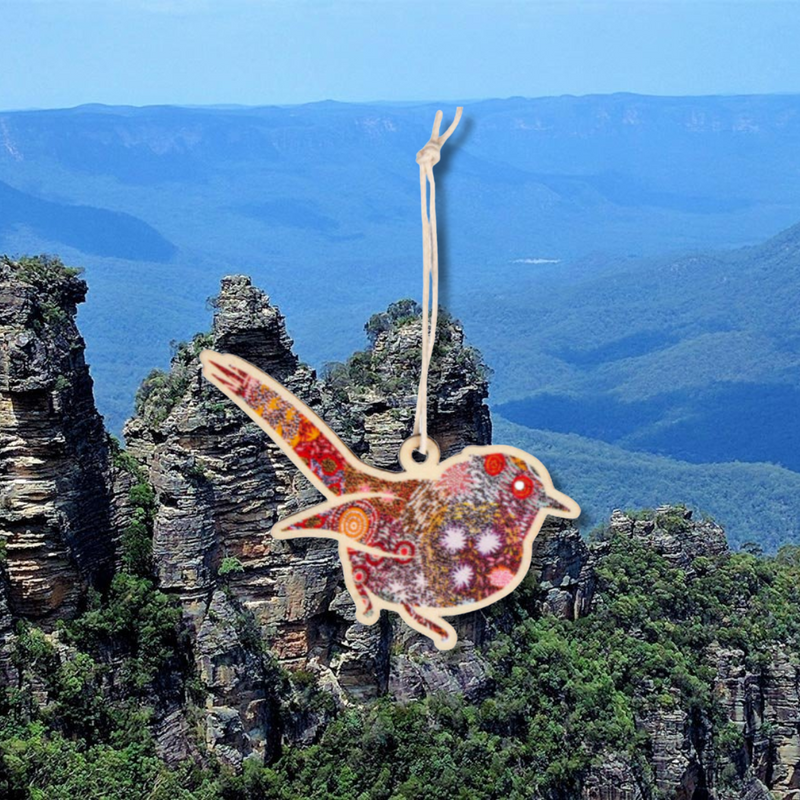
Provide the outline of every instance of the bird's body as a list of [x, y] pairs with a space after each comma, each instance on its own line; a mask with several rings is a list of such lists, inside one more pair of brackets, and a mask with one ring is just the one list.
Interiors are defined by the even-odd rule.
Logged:
[[457, 634], [442, 618], [489, 605], [515, 588], [527, 572], [534, 538], [546, 514], [575, 518], [580, 510], [573, 500], [554, 490], [546, 469], [535, 459], [511, 446], [471, 447], [439, 464], [437, 447], [422, 465], [412, 459], [413, 440], [406, 441], [399, 457], [405, 472], [391, 473], [368, 466], [355, 457], [312, 411], [266, 374], [237, 357], [206, 351], [201, 356], [205, 376], [243, 408], [329, 500], [278, 523], [272, 530], [277, 538], [320, 536], [338, 539], [346, 584], [357, 607], [357, 618], [366, 625], [376, 621], [381, 606], [397, 611], [411, 626], [428, 635], [441, 650], [454, 646]]

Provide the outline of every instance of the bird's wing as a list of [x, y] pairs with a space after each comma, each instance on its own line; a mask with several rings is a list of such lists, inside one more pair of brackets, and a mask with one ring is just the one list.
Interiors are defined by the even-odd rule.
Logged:
[[397, 554], [387, 548], [380, 536], [382, 517], [381, 512], [372, 501], [377, 499], [389, 502], [401, 512], [404, 505], [402, 498], [386, 493], [365, 492], [343, 496], [302, 511], [277, 523], [272, 529], [272, 535], [279, 539], [306, 537], [335, 538], [350, 549], [366, 552], [380, 557], [403, 558], [403, 554]]
[[344, 494], [363, 471], [363, 465], [317, 415], [278, 382], [245, 360], [232, 355], [206, 350], [200, 354], [204, 376], [244, 410], [272, 439], [316, 488], [329, 498]]

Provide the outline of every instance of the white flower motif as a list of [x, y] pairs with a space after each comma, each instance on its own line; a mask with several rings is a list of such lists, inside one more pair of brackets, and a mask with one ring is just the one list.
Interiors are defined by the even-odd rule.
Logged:
[[452, 581], [454, 586], [458, 589], [466, 588], [472, 581], [474, 572], [472, 567], [468, 564], [461, 564], [452, 572]]
[[479, 536], [477, 543], [477, 550], [483, 555], [489, 555], [497, 551], [501, 546], [501, 539], [497, 532], [492, 529], [488, 529]]
[[388, 587], [389, 592], [398, 599], [402, 601], [408, 599], [408, 591], [406, 585], [398, 581], [392, 581]]
[[441, 538], [441, 542], [445, 549], [450, 553], [454, 553], [464, 548], [466, 544], [466, 530], [462, 527], [453, 525], [446, 528], [445, 529]]

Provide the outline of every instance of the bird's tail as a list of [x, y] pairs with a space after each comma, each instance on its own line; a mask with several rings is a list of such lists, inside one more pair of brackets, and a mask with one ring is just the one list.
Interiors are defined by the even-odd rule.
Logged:
[[204, 376], [241, 407], [272, 439], [321, 492], [330, 497], [343, 494], [355, 470], [351, 461], [355, 460], [346, 447], [318, 416], [278, 382], [243, 359], [227, 354], [222, 354], [206, 349], [200, 355]]

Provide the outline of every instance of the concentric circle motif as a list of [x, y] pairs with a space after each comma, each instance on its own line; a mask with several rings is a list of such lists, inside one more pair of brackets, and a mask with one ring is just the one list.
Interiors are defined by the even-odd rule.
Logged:
[[414, 544], [408, 541], [401, 541], [396, 545], [394, 552], [398, 557], [398, 561], [402, 563], [407, 563], [412, 560], [415, 554], [415, 548]]
[[369, 571], [364, 567], [360, 566], [353, 569], [352, 574], [353, 579], [356, 584], [362, 584], [366, 583], [369, 577]]
[[521, 474], [514, 479], [511, 485], [512, 494], [519, 499], [524, 499], [531, 495], [534, 487], [533, 481], [527, 475]]
[[362, 509], [358, 507], [352, 507], [345, 510], [341, 515], [339, 521], [339, 531], [350, 538], [358, 540], [364, 537], [367, 533], [369, 529], [370, 521], [369, 515]]
[[492, 476], [500, 474], [506, 468], [506, 460], [503, 455], [499, 453], [491, 454], [485, 457], [484, 462], [484, 468], [487, 473]]

